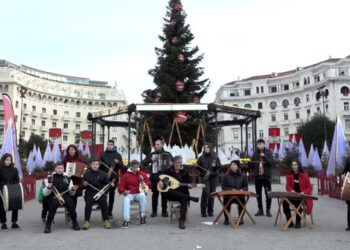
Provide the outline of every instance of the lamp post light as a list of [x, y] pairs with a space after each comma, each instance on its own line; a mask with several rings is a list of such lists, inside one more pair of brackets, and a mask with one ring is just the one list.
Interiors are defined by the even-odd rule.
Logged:
[[21, 85], [20, 92], [21, 104], [20, 121], [19, 139], [19, 143], [21, 142], [22, 138], [22, 131], [23, 115], [23, 100], [25, 97], [26, 93], [28, 89], [22, 86]]

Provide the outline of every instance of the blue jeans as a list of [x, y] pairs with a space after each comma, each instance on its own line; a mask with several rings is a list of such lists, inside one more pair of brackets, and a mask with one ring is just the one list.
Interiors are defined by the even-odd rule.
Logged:
[[124, 206], [123, 213], [124, 221], [130, 221], [130, 208], [131, 202], [132, 202], [136, 201], [140, 203], [141, 211], [141, 217], [144, 217], [146, 214], [147, 202], [147, 198], [145, 194], [143, 193], [140, 193], [136, 194], [129, 194], [124, 197]]

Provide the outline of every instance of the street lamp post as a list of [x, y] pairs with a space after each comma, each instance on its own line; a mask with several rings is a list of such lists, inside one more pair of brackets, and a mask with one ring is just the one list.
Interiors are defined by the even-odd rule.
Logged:
[[26, 91], [27, 93], [27, 88], [26, 88], [22, 86], [21, 86], [20, 90], [21, 106], [20, 117], [20, 121], [19, 138], [19, 143], [21, 142], [22, 138], [22, 131], [23, 115], [23, 100], [25, 97]]
[[326, 91], [324, 90], [325, 86], [322, 86], [318, 88], [319, 92], [319, 94], [322, 98], [323, 108], [324, 124], [324, 131], [325, 141], [327, 141], [327, 135], [326, 122], [325, 107], [325, 101]]

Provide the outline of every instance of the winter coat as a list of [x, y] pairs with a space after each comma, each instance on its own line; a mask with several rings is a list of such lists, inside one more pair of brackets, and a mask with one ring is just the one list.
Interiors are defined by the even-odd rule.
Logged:
[[161, 154], [161, 156], [164, 160], [159, 168], [156, 172], [159, 174], [163, 173], [165, 171], [170, 168], [170, 162], [173, 161], [173, 158], [171, 154], [163, 149], [159, 151], [154, 151], [149, 154], [141, 163], [141, 167], [143, 168], [147, 168], [150, 164], [151, 173], [154, 174], [155, 174], [154, 169], [156, 170], [157, 165], [153, 166], [153, 164], [156, 164], [156, 162], [153, 162], [152, 159], [151, 159], [153, 155], [157, 155], [159, 158]]
[[[84, 186], [83, 187], [86, 191], [85, 190], [85, 195], [95, 195], [95, 194], [109, 183], [109, 180], [107, 174], [103, 171], [101, 170], [95, 171], [92, 170], [87, 172], [83, 175], [83, 181], [87, 181], [90, 185]], [[99, 190], [97, 190], [90, 186], [91, 185], [98, 189]]]
[[230, 172], [226, 174], [223, 178], [222, 186], [222, 190], [231, 190], [233, 189], [238, 190], [242, 190], [240, 189], [247, 191], [248, 189], [248, 184], [247, 179], [245, 175], [239, 172], [233, 173], [235, 172], [230, 171]]
[[[118, 152], [111, 150], [106, 150], [101, 156], [100, 160], [108, 166], [110, 167], [114, 164], [114, 160], [117, 159], [118, 161], [118, 163], [114, 166], [113, 170], [115, 173], [116, 174], [112, 173], [110, 179], [118, 179], [119, 175], [118, 174], [119, 169], [123, 169], [124, 167], [122, 157]], [[103, 164], [100, 164], [100, 170], [104, 171], [104, 172], [108, 173], [109, 169]]]
[[[212, 160], [211, 154], [203, 153], [199, 158], [197, 162], [197, 163], [201, 168], [198, 168], [198, 169], [200, 173], [200, 177], [202, 177], [203, 178], [207, 172], [204, 170], [202, 168], [207, 169], [207, 170], [211, 168]], [[219, 158], [216, 158], [216, 164], [214, 168], [212, 168], [212, 175], [210, 175], [210, 178], [217, 176], [219, 168], [221, 167], [221, 163]]]
[[3, 187], [5, 185], [17, 184], [20, 182], [17, 168], [12, 166], [7, 167], [5, 166], [1, 167], [0, 168], [0, 187], [1, 191]]
[[[312, 193], [312, 188], [308, 174], [303, 172], [300, 172], [298, 176], [300, 191], [304, 193], [304, 194], [311, 195]], [[287, 175], [286, 191], [291, 192], [293, 189], [294, 191], [294, 173], [291, 173]], [[313, 201], [314, 200], [308, 199], [304, 202], [306, 202], [307, 212], [307, 214], [311, 214], [313, 206]]]
[[[67, 163], [71, 163], [78, 162], [84, 163], [84, 161], [79, 157], [72, 157], [68, 155], [66, 155], [63, 160], [62, 162], [64, 166], [64, 170], [66, 171], [66, 169]], [[78, 190], [77, 188], [75, 195], [78, 196], [82, 196], [82, 186], [81, 188], [82, 182], [82, 178], [74, 176], [72, 176], [71, 179], [73, 182], [73, 184], [78, 186]]]
[[148, 185], [148, 186], [150, 189], [152, 185], [146, 173], [140, 170], [139, 170], [137, 174], [135, 174], [129, 169], [123, 176], [120, 181], [119, 188], [118, 186], [118, 191], [121, 195], [122, 194], [126, 191], [130, 191], [130, 194], [138, 194], [139, 192], [139, 188], [138, 188], [140, 183], [139, 178], [139, 174], [143, 177], [144, 183]]
[[[170, 168], [163, 173], [170, 176], [171, 176], [178, 180], [181, 183], [186, 184], [190, 183], [190, 178], [189, 174], [186, 170], [182, 169], [179, 173], [176, 173], [173, 167]], [[174, 190], [176, 190], [183, 193], [188, 194], [189, 194], [189, 190], [188, 186], [181, 186]]]
[[[75, 191], [73, 189], [72, 191], [73, 183], [70, 177], [63, 173], [64, 174], [58, 174], [54, 172], [50, 178], [49, 177], [48, 183], [52, 183], [53, 185], [57, 190], [57, 191], [61, 193], [66, 191], [67, 190], [71, 190], [63, 195], [65, 196], [67, 195], [71, 195], [71, 196], [75, 195]], [[44, 196], [49, 196], [54, 197], [54, 193], [52, 192], [52, 188], [48, 188], [48, 186], [46, 186], [43, 191]]]
[[270, 179], [271, 177], [271, 170], [274, 166], [275, 163], [274, 162], [273, 156], [271, 151], [265, 148], [264, 148], [263, 152], [265, 156], [264, 155], [263, 160], [264, 174], [260, 176], [259, 173], [260, 151], [257, 149], [253, 154], [252, 158], [251, 158], [253, 162], [249, 166], [253, 168], [253, 177], [254, 175], [255, 179], [266, 178]]

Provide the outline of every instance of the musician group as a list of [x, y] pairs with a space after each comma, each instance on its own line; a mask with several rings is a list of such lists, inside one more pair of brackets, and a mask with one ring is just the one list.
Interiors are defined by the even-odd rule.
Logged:
[[[44, 233], [50, 233], [56, 212], [59, 207], [64, 207], [66, 215], [71, 221], [73, 230], [80, 230], [76, 210], [78, 199], [84, 192], [85, 209], [83, 229], [88, 230], [90, 226], [90, 219], [93, 206], [97, 205], [101, 212], [104, 228], [111, 229], [110, 221], [113, 217], [113, 205], [116, 188], [124, 197], [123, 206], [123, 219], [122, 228], [128, 228], [130, 223], [130, 210], [132, 202], [138, 202], [140, 210], [140, 226], [146, 225], [147, 194], [150, 188], [152, 192], [152, 208], [151, 217], [157, 217], [159, 194], [161, 194], [161, 213], [162, 217], [168, 217], [168, 201], [175, 201], [179, 203], [180, 212], [179, 221], [179, 228], [184, 229], [188, 209], [190, 202], [199, 202], [199, 198], [190, 195], [189, 189], [193, 188], [188, 171], [183, 168], [183, 161], [181, 156], [173, 156], [163, 148], [163, 140], [155, 140], [155, 151], [150, 153], [142, 162], [135, 160], [131, 161], [130, 166], [118, 184], [118, 174], [121, 169], [125, 169], [121, 155], [115, 150], [114, 141], [108, 141], [107, 150], [102, 154], [101, 158], [92, 160], [82, 176], [69, 176], [65, 173], [70, 163], [84, 163], [75, 144], [67, 147], [67, 154], [61, 164], [56, 165], [54, 171], [42, 185], [38, 198], [42, 206], [41, 218], [45, 224]], [[272, 153], [265, 148], [265, 140], [259, 139], [256, 149], [249, 164], [253, 171], [257, 198], [258, 210], [255, 216], [264, 216], [271, 217], [271, 199], [268, 194], [271, 190], [271, 170], [274, 164]], [[210, 193], [215, 192], [218, 181], [218, 171], [221, 166], [220, 161], [210, 144], [205, 144], [203, 153], [199, 158], [196, 165], [200, 173], [199, 177], [203, 188], [201, 198], [200, 207], [201, 217], [214, 216], [214, 200]], [[312, 188], [308, 174], [304, 172], [299, 162], [295, 159], [291, 166], [291, 172], [287, 175], [286, 192], [311, 195]], [[248, 191], [248, 184], [246, 175], [241, 172], [241, 161], [233, 160], [230, 165], [228, 172], [223, 178], [222, 185], [222, 190]], [[0, 189], [6, 186], [20, 185], [18, 171], [14, 166], [11, 154], [4, 154], [0, 160]], [[246, 199], [245, 195], [241, 195], [235, 200], [224, 197], [223, 202], [226, 206], [224, 225], [229, 225], [229, 215], [232, 203], [238, 203], [238, 214], [244, 213]], [[1, 194], [0, 205], [1, 230], [7, 230], [7, 224], [4, 194]], [[18, 209], [7, 209], [12, 211], [12, 229], [21, 229], [17, 223], [18, 217]], [[291, 210], [289, 202], [283, 201], [283, 211], [288, 221], [291, 217]], [[300, 228], [301, 217], [297, 214], [294, 222], [290, 223], [289, 227]], [[350, 201], [347, 201], [348, 210], [347, 215], [347, 231], [350, 231]], [[306, 213], [310, 214], [312, 210], [312, 200], [306, 199]], [[262, 191], [264, 187], [266, 202], [265, 214], [262, 199]], [[299, 207], [300, 200], [291, 200], [291, 204], [295, 207]], [[350, 172], [350, 161], [348, 161], [344, 173]], [[150, 178], [142, 169], [150, 168]], [[243, 219], [239, 221], [240, 226], [244, 223]]]

